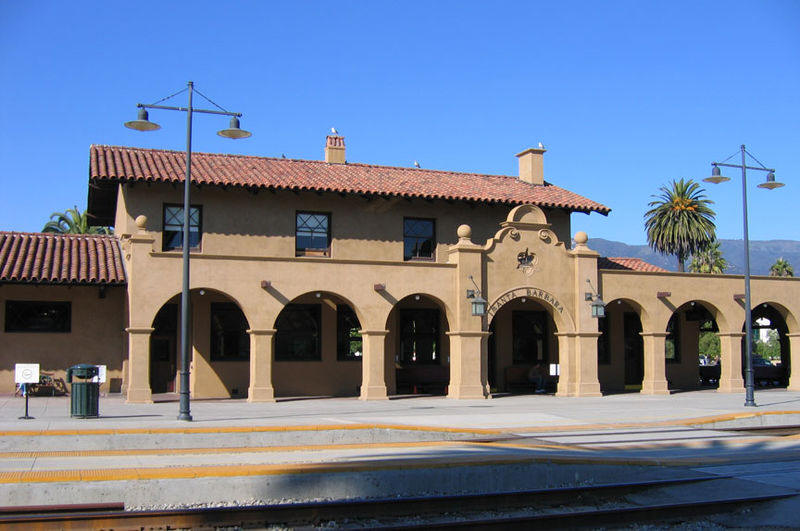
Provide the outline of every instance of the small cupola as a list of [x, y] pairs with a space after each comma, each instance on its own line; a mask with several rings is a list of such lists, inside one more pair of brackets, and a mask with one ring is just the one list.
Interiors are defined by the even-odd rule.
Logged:
[[529, 148], [515, 155], [519, 160], [519, 178], [521, 181], [536, 185], [544, 185], [543, 170], [543, 154], [547, 151], [541, 143], [538, 148]]
[[339, 164], [343, 164], [346, 162], [345, 151], [345, 144], [344, 137], [336, 133], [326, 136], [325, 157], [324, 159], [326, 163]]

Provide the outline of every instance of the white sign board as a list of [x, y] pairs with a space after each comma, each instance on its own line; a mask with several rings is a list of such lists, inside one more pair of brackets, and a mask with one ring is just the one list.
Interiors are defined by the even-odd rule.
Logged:
[[560, 365], [558, 364], [550, 364], [550, 375], [553, 376], [559, 376], [560, 374]]
[[92, 378], [91, 381], [97, 383], [105, 383], [106, 381], [106, 366], [104, 365], [99, 365], [97, 366], [98, 370], [98, 375]]
[[39, 383], [39, 364], [15, 364], [15, 383], [21, 384], [26, 383]]

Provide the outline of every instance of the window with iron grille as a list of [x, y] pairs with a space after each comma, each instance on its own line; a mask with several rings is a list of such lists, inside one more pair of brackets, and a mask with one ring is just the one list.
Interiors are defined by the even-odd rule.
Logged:
[[341, 361], [361, 361], [363, 352], [363, 346], [360, 323], [355, 313], [347, 304], [337, 306], [337, 359]]
[[435, 220], [431, 219], [411, 218], [404, 218], [404, 260], [432, 260], [434, 257], [434, 253], [436, 245], [435, 238]]
[[59, 333], [69, 333], [71, 329], [71, 303], [67, 301], [17, 301], [7, 300], [5, 308], [5, 332]]
[[247, 333], [248, 323], [241, 309], [234, 303], [211, 303], [211, 361], [249, 361], [250, 347], [250, 339]]
[[[175, 205], [165, 204], [163, 211], [163, 223], [162, 250], [166, 251], [182, 249], [183, 239], [183, 225], [184, 219], [183, 206], [179, 205]], [[202, 230], [201, 224], [202, 214], [200, 206], [191, 206], [189, 212], [190, 216], [189, 223], [190, 235], [190, 249], [199, 249], [201, 240]]]
[[313, 212], [296, 212], [296, 256], [330, 256], [330, 214]]

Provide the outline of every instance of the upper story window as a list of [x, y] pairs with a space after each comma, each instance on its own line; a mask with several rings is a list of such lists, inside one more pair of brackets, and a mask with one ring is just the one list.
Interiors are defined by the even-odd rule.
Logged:
[[19, 301], [7, 300], [5, 307], [5, 332], [20, 332], [69, 333], [71, 329], [71, 303], [67, 301], [60, 302], [46, 301]]
[[310, 212], [297, 212], [296, 217], [296, 256], [330, 256], [330, 214], [326, 213]]
[[[162, 248], [163, 251], [182, 249], [183, 239], [183, 223], [184, 219], [183, 206], [177, 205], [165, 204], [163, 211], [163, 225]], [[202, 212], [200, 206], [191, 206], [189, 223], [190, 227], [190, 249], [199, 249], [201, 240], [202, 230], [201, 222], [202, 220]]]
[[404, 218], [404, 260], [433, 260], [436, 245], [435, 238], [435, 220], [431, 219], [413, 218]]

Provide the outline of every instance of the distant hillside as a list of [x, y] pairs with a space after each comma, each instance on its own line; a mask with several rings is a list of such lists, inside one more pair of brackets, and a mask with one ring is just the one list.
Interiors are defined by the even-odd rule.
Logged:
[[[768, 275], [770, 266], [774, 263], [777, 258], [784, 258], [794, 267], [796, 276], [800, 276], [800, 241], [784, 240], [771, 240], [767, 241], [750, 241], [750, 259], [751, 275]], [[588, 243], [589, 247], [604, 256], [611, 257], [635, 257], [672, 271], [677, 271], [676, 257], [657, 254], [646, 245], [630, 245], [620, 242], [596, 238], [591, 238]], [[739, 240], [721, 240], [721, 248], [724, 258], [732, 265], [725, 273], [734, 274], [744, 274], [743, 242]], [[685, 265], [688, 269], [689, 259]]]

